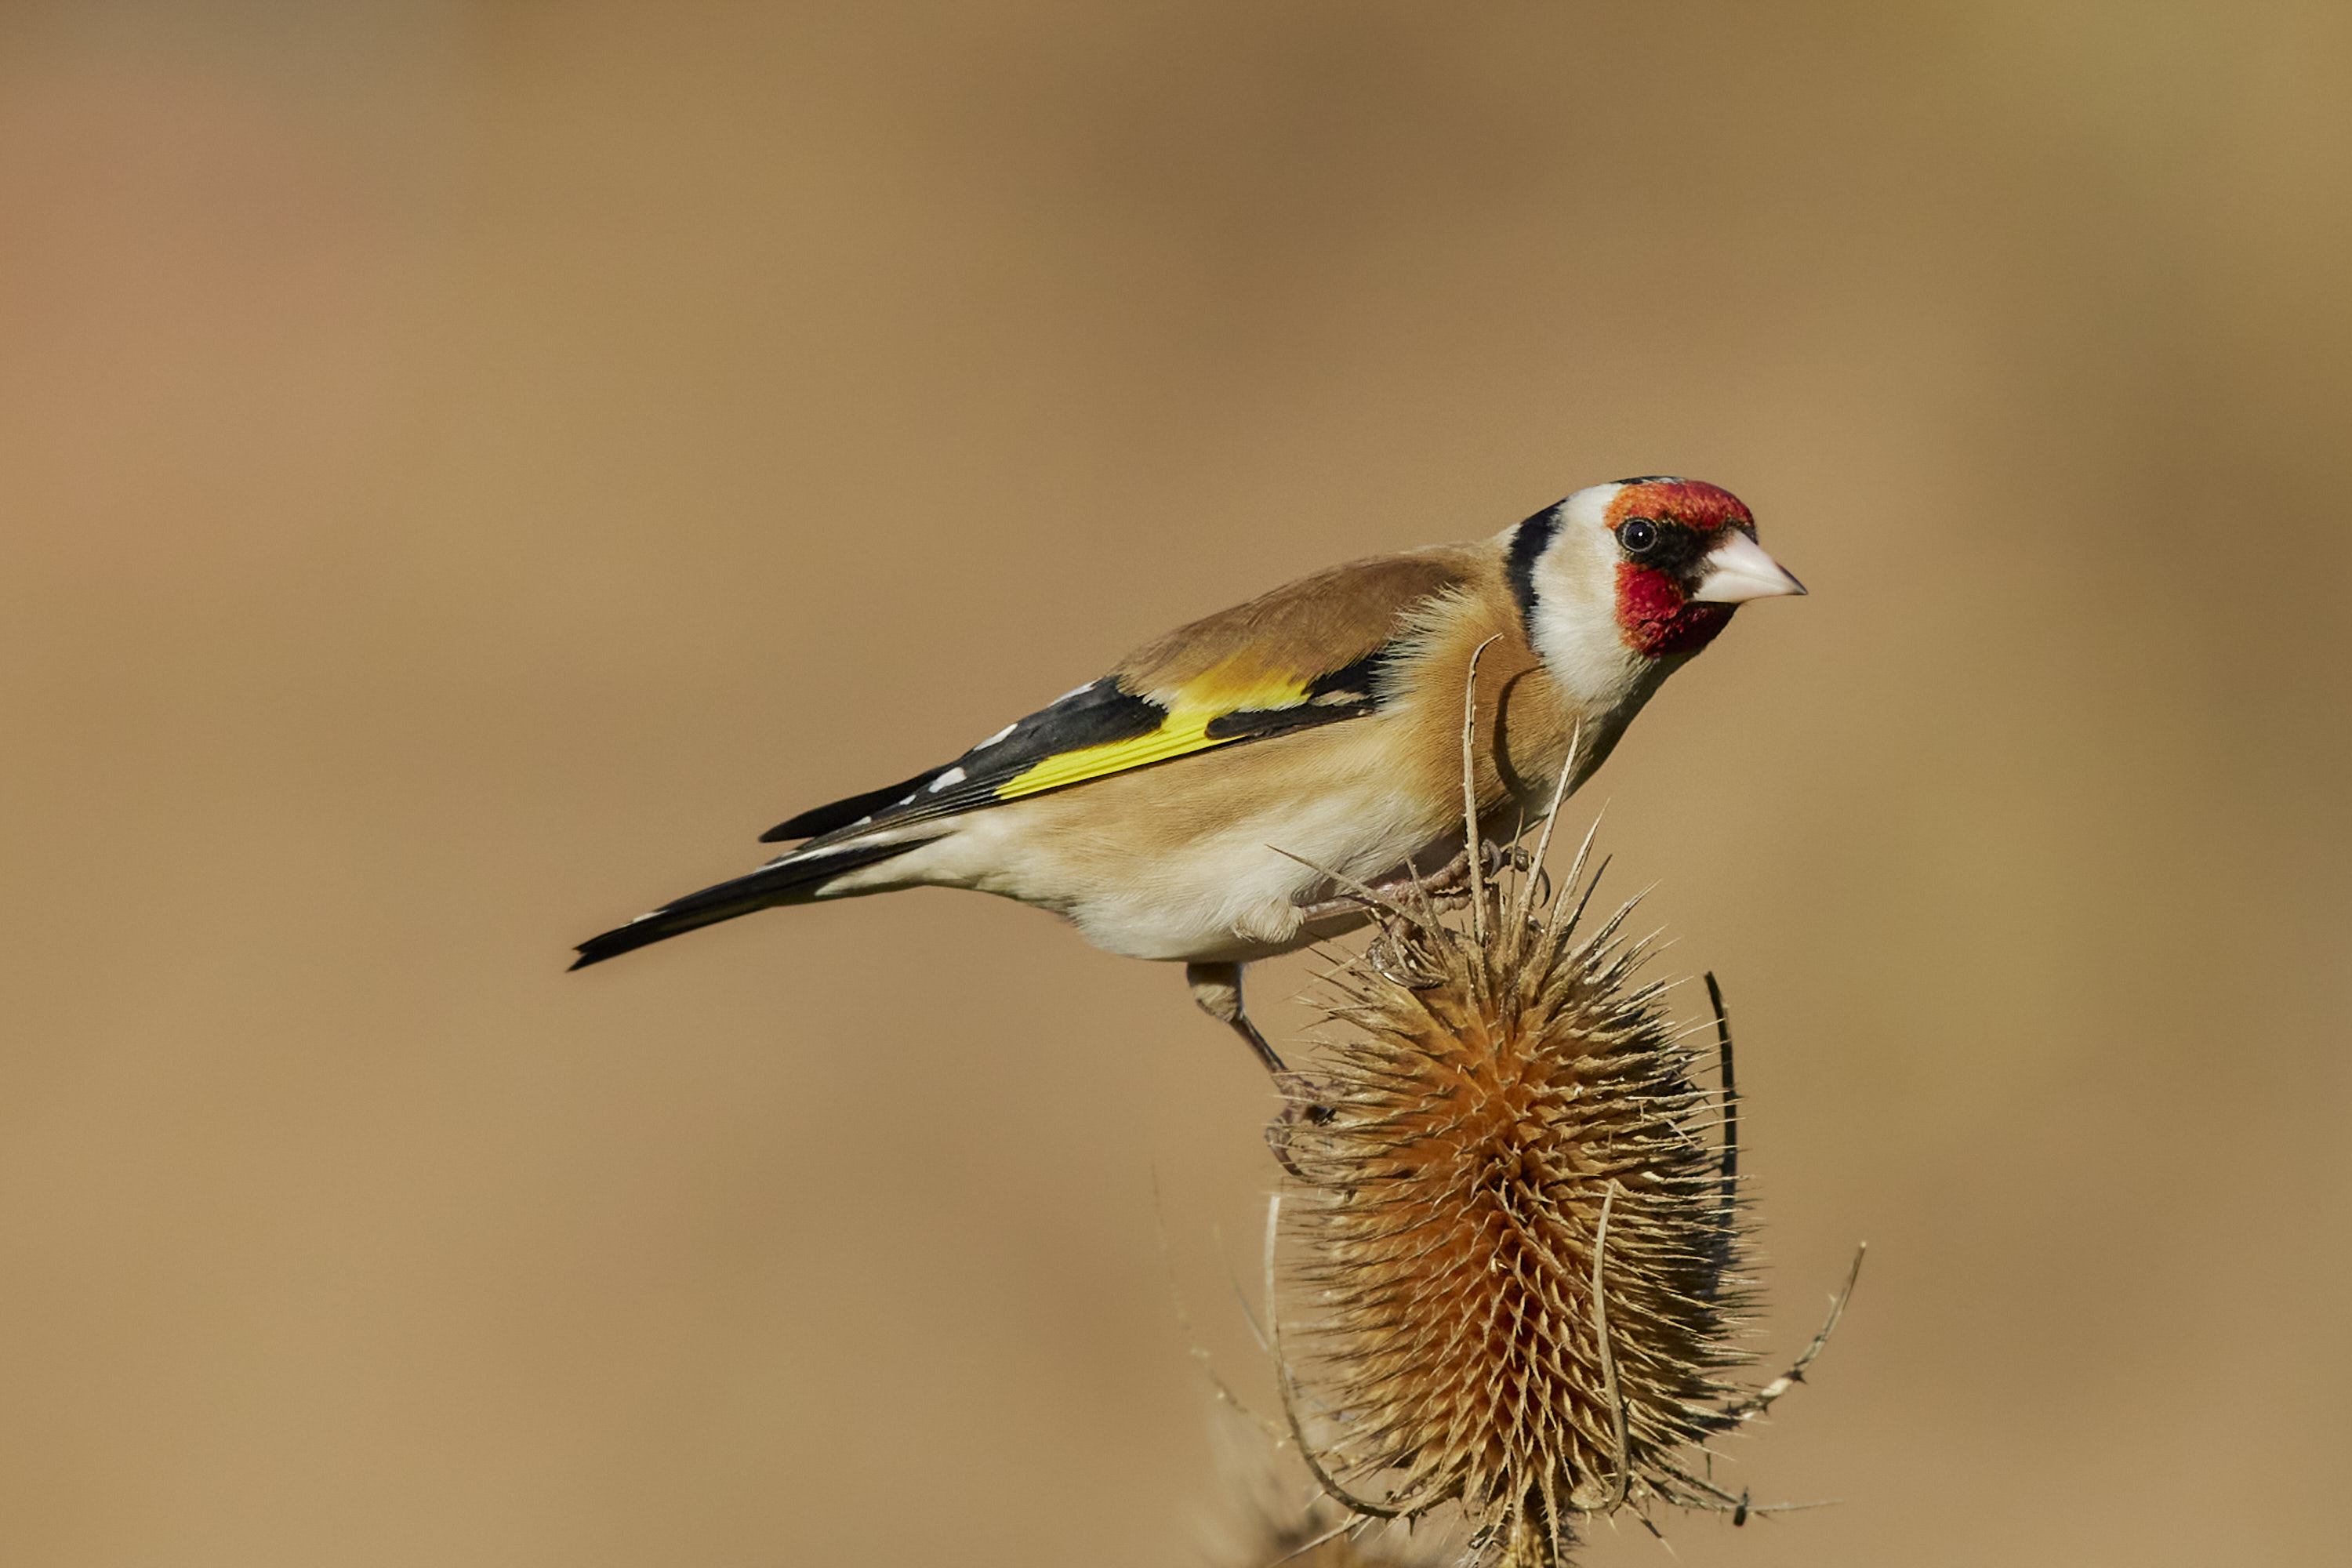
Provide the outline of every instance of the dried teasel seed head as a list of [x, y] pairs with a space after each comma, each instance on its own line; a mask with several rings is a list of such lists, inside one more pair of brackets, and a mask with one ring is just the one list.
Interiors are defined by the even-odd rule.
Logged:
[[1468, 921], [1449, 922], [1417, 893], [1370, 945], [1332, 974], [1328, 1017], [1353, 1027], [1324, 1048], [1286, 1121], [1283, 1145], [1296, 1175], [1268, 1237], [1284, 1399], [1302, 1452], [1332, 1498], [1364, 1514], [1411, 1519], [1458, 1503], [1479, 1563], [1551, 1565], [1574, 1539], [1575, 1516], [1659, 1502], [1710, 1507], [1714, 1489], [1683, 1462], [1691, 1448], [1738, 1422], [1723, 1373], [1751, 1360], [1733, 1343], [1747, 1305], [1733, 1184], [1711, 1131], [1717, 1101], [1701, 1089], [1656, 984], [1639, 981], [1643, 944], [1620, 935], [1633, 904], [1580, 935], [1581, 903], [1565, 897], [1549, 911], [1525, 885], [1477, 888]]

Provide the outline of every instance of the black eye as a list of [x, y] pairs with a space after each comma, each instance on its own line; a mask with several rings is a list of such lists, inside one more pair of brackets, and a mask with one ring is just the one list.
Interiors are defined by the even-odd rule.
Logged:
[[1650, 520], [1637, 517], [1625, 521], [1618, 530], [1618, 541], [1626, 553], [1637, 555], [1646, 552], [1656, 544], [1659, 535], [1657, 525]]

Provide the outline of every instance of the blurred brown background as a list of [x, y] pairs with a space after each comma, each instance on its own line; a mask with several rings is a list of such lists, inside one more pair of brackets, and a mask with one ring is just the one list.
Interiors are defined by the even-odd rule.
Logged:
[[[1738, 1016], [1777, 1358], [1802, 1342], [1856, 1237], [1874, 1259], [1843, 1336], [1726, 1479], [1841, 1508], [1751, 1525], [1666, 1521], [1692, 1564], [2320, 1562], [2340, 1551], [2347, 1352], [2347, 527], [2339, 496], [2352, 370], [2352, 12], [2337, 2], [1853, 4], [476, 4], [454, 0], [19, 1], [0, 20], [0, 437], [7, 1050], [0, 1056], [0, 1553], [12, 1564], [1197, 1563], [1217, 1490], [1177, 1295], [1237, 1386], [1265, 1386], [1227, 1281], [1254, 1272], [1267, 1089], [1167, 969], [1108, 959], [1032, 910], [935, 893], [761, 917], [567, 979], [568, 944], [660, 899], [748, 868], [781, 816], [935, 763], [1169, 626], [1339, 558], [1492, 531], [1589, 481], [1664, 469], [1734, 487], [1814, 596], [1758, 607], [1656, 702], [1593, 790], [1623, 889], [1657, 879], [1675, 969], [1720, 971]], [[1270, 1023], [1298, 1031], [1297, 963], [1258, 980]], [[1591, 1561], [1657, 1561], [1630, 1521]]]

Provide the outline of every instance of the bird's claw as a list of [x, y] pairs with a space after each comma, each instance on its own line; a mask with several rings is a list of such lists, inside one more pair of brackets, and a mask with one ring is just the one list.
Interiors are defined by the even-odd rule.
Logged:
[[1523, 847], [1515, 844], [1506, 845], [1485, 839], [1480, 846], [1484, 872], [1488, 877], [1497, 876], [1506, 868], [1523, 874], [1533, 868], [1535, 862], [1532, 854]]
[[1337, 1116], [1327, 1087], [1295, 1070], [1274, 1074], [1275, 1086], [1283, 1098], [1283, 1108], [1265, 1128], [1265, 1140], [1274, 1156], [1290, 1176], [1303, 1182], [1308, 1179], [1292, 1152], [1292, 1139], [1302, 1131], [1328, 1127]]

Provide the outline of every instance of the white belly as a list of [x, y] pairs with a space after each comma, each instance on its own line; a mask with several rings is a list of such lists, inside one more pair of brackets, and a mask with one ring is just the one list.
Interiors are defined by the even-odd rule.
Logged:
[[1457, 851], [1462, 835], [1433, 825], [1389, 783], [1372, 777], [1342, 778], [1240, 816], [1195, 813], [1192, 822], [1170, 821], [1164, 794], [1129, 787], [1132, 775], [972, 813], [930, 845], [827, 884], [822, 897], [848, 896], [918, 885], [961, 887], [995, 894], [1063, 914], [1096, 946], [1123, 956], [1165, 962], [1248, 962], [1289, 952], [1361, 925], [1357, 914], [1305, 925], [1299, 906], [1331, 898], [1338, 889], [1318, 867], [1370, 883], [1400, 872], [1409, 858], [1423, 873], [1435, 870]]

